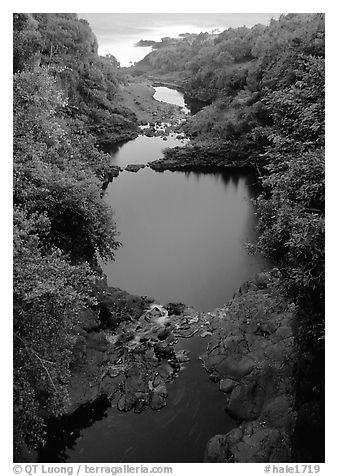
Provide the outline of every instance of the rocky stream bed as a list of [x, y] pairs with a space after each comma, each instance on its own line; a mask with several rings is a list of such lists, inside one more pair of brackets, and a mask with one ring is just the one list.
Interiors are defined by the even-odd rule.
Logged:
[[293, 367], [295, 354], [293, 333], [294, 305], [285, 301], [279, 290], [277, 273], [259, 273], [254, 279], [244, 284], [226, 305], [211, 312], [203, 313], [179, 303], [160, 304], [149, 298], [133, 296], [119, 289], [102, 286], [98, 292], [98, 306], [95, 310], [84, 310], [74, 331], [72, 376], [69, 388], [70, 403], [66, 413], [70, 414], [80, 407], [103, 397], [116, 404], [118, 411], [141, 413], [146, 407], [159, 412], [166, 404], [169, 390], [168, 383], [177, 377], [189, 360], [189, 351], [176, 348], [179, 339], [188, 339], [197, 334], [208, 340], [207, 350], [199, 358], [206, 371], [206, 378], [210, 378], [224, 395], [224, 409], [234, 420], [237, 426], [228, 433], [216, 435], [207, 442], [204, 460], [208, 462], [286, 462], [291, 460], [291, 440], [295, 424]]

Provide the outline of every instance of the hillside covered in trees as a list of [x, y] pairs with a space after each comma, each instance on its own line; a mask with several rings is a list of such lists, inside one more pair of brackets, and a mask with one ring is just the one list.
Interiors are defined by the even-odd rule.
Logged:
[[[264, 177], [265, 192], [258, 201], [261, 232], [259, 246], [275, 261], [282, 264], [290, 280], [290, 285], [295, 292], [312, 299], [319, 305], [323, 298], [323, 255], [319, 250], [323, 251], [324, 171], [324, 16], [320, 14], [290, 14], [271, 21], [269, 26], [257, 25], [251, 28], [244, 27], [226, 30], [218, 35], [203, 33], [196, 35], [186, 35], [172, 43], [159, 47], [134, 67], [134, 74], [147, 73], [159, 77], [180, 77], [187, 95], [206, 101], [210, 104], [188, 119], [184, 129], [192, 141], [179, 155], [187, 154], [186, 165], [199, 163], [199, 155], [210, 156], [210, 166], [212, 161], [212, 152], [222, 150], [224, 163], [229, 156], [236, 156], [237, 161], [246, 160]], [[172, 149], [167, 155], [173, 155]]]

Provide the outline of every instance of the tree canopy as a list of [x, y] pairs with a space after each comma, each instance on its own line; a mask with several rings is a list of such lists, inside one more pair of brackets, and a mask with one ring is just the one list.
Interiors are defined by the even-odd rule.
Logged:
[[102, 199], [102, 183], [108, 170], [110, 157], [97, 148], [100, 137], [94, 117], [105, 114], [120, 117], [119, 106], [115, 100], [115, 93], [119, 83], [117, 67], [110, 59], [106, 60], [97, 56], [97, 42], [87, 23], [70, 14], [14, 14], [14, 76], [13, 80], [14, 134], [14, 400], [14, 451], [16, 460], [25, 460], [27, 448], [33, 448], [43, 441], [44, 419], [61, 414], [67, 402], [67, 387], [72, 349], [73, 329], [76, 324], [79, 310], [94, 304], [93, 285], [101, 277], [93, 271], [91, 264], [98, 258], [112, 259], [119, 244], [111, 210]]

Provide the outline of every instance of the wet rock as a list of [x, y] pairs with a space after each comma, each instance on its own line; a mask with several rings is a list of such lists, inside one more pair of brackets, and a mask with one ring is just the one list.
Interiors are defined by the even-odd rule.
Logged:
[[141, 169], [146, 167], [146, 165], [144, 164], [128, 164], [125, 168], [126, 172], [127, 171], [136, 173], [137, 172]]
[[207, 447], [205, 460], [209, 462], [261, 462], [290, 461], [292, 435], [296, 419], [293, 372], [295, 354], [293, 333], [294, 305], [290, 303], [281, 295], [277, 278], [265, 273], [260, 273], [256, 279], [243, 285], [230, 303], [211, 314], [209, 320], [209, 328], [212, 332], [208, 348], [201, 358], [205, 367], [213, 381], [219, 381], [220, 390], [231, 394], [227, 399], [226, 411], [238, 422], [243, 422], [240, 426], [224, 435], [217, 435], [210, 440]]
[[292, 409], [292, 407], [289, 397], [281, 395], [270, 401], [265, 405], [261, 414], [261, 419], [266, 425], [270, 427], [274, 427], [282, 430], [286, 429], [288, 433], [292, 433], [294, 429], [296, 414]]
[[179, 315], [183, 314], [183, 313], [186, 308], [186, 307], [184, 304], [180, 303], [168, 303], [165, 307], [168, 311], [168, 315]]
[[165, 313], [158, 307], [156, 306], [154, 306], [151, 310], [146, 313], [146, 320], [150, 321], [152, 319], [153, 321], [157, 321], [158, 318], [164, 316]]
[[213, 463], [234, 462], [234, 456], [231, 452], [225, 435], [214, 435], [208, 442], [204, 458], [204, 462]]
[[240, 427], [230, 431], [227, 435], [217, 435], [210, 439], [207, 446], [204, 461], [211, 463], [229, 462], [245, 463], [286, 462], [291, 460], [290, 450], [283, 435], [279, 430], [272, 428], [265, 428], [259, 422], [250, 423], [242, 424]]
[[170, 334], [170, 328], [168, 327], [163, 327], [159, 333], [158, 334], [158, 339], [162, 341], [168, 338]]
[[159, 342], [154, 345], [154, 351], [157, 357], [162, 358], [167, 358], [174, 357], [174, 351], [173, 347], [169, 346], [164, 342]]
[[176, 352], [176, 358], [178, 361], [179, 362], [184, 363], [189, 361], [190, 359], [190, 355], [189, 357], [190, 352], [186, 350], [183, 350]]
[[129, 411], [136, 405], [138, 400], [140, 399], [144, 402], [148, 397], [148, 390], [147, 383], [146, 370], [145, 366], [136, 364], [130, 368], [126, 375], [126, 378], [123, 384], [123, 394], [118, 403], [118, 408], [122, 411]]
[[158, 366], [159, 361], [155, 354], [154, 349], [152, 348], [148, 349], [147, 349], [145, 353], [145, 359], [148, 365], [154, 366]]
[[227, 407], [227, 412], [234, 418], [240, 420], [253, 420], [259, 417], [265, 400], [265, 393], [264, 388], [260, 387], [255, 379], [252, 379], [241, 383], [234, 388], [231, 394], [229, 403]]
[[[163, 361], [159, 367], [158, 365], [157, 371], [162, 378], [166, 381], [170, 380], [174, 374], [174, 370], [172, 366], [167, 362], [169, 361]], [[154, 384], [156, 387], [155, 383]]]
[[150, 403], [150, 407], [154, 410], [159, 410], [164, 407], [166, 406], [166, 396], [164, 396], [160, 394], [155, 391], [152, 395], [151, 398]]
[[111, 182], [113, 179], [114, 178], [118, 177], [119, 173], [123, 170], [121, 167], [114, 165], [110, 165], [110, 166], [106, 175], [105, 181], [106, 180], [107, 182]]
[[163, 158], [153, 161], [148, 164], [152, 169], [157, 171], [172, 170], [192, 170], [195, 168], [207, 167], [205, 168], [215, 167], [219, 167], [223, 169], [227, 167], [248, 167], [250, 162], [250, 155], [244, 150], [240, 156], [237, 149], [230, 145], [220, 141], [213, 141], [209, 143], [204, 141], [203, 144], [188, 145], [184, 147], [177, 146], [166, 150]]
[[234, 388], [237, 384], [237, 382], [231, 379], [221, 379], [219, 383], [219, 390], [225, 393], [230, 393]]
[[159, 376], [160, 375], [156, 376], [153, 382], [153, 391], [150, 400], [150, 407], [154, 410], [158, 410], [166, 405], [167, 391], [166, 385], [164, 380], [163, 379], [163, 378]]
[[228, 378], [237, 380], [243, 377], [251, 372], [255, 365], [255, 361], [249, 357], [243, 357], [238, 359], [220, 354], [218, 348], [209, 355], [208, 365], [210, 369], [215, 368], [222, 378]]
[[121, 411], [129, 411], [127, 410], [126, 409], [126, 397], [124, 393], [119, 399], [117, 405], [118, 410]]
[[181, 304], [173, 304], [168, 306], [172, 313], [169, 318], [168, 309], [150, 299], [131, 295], [119, 289], [100, 285], [97, 294], [99, 305], [97, 311], [85, 311], [81, 317], [88, 332], [78, 325], [73, 337], [73, 351], [74, 361], [72, 365], [73, 373], [69, 387], [71, 403], [67, 412], [71, 412], [79, 406], [93, 401], [102, 395], [111, 399], [120, 391], [116, 407], [122, 412], [134, 410], [138, 414], [148, 406], [157, 411], [166, 405], [167, 392], [166, 383], [171, 381], [189, 359], [188, 353], [184, 351], [175, 352], [174, 346], [182, 327], [187, 334], [200, 329], [198, 312]]
[[119, 389], [122, 380], [122, 376], [118, 376], [113, 378], [109, 375], [106, 375], [101, 382], [100, 387], [100, 394], [102, 395], [106, 395], [110, 400]]

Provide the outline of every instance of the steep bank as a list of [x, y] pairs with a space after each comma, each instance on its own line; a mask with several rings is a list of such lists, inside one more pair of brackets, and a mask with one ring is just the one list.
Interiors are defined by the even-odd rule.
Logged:
[[294, 380], [295, 350], [293, 330], [295, 314], [295, 307], [293, 303], [286, 300], [281, 293], [278, 273], [261, 273], [251, 281], [244, 284], [228, 304], [210, 314], [210, 324], [209, 329], [212, 334], [208, 345], [208, 349], [201, 357], [203, 364], [211, 379], [218, 382], [220, 391], [224, 392], [226, 405], [225, 410], [238, 422], [238, 426], [225, 435], [216, 435], [208, 442], [205, 455], [205, 462], [287, 462], [292, 460], [292, 440], [297, 415], [294, 409], [295, 401], [295, 384]]

